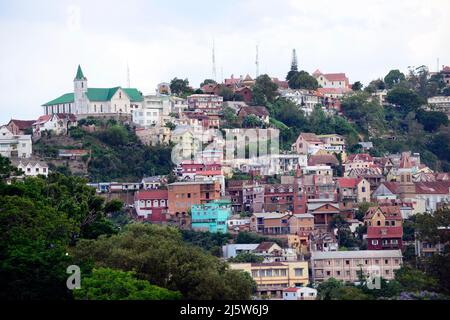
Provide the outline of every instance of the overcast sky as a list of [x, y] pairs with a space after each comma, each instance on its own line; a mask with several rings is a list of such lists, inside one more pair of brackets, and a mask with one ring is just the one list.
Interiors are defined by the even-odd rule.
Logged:
[[188, 78], [192, 86], [198, 86], [203, 79], [212, 77], [212, 44], [215, 40], [217, 78], [250, 74], [255, 75], [255, 47], [259, 43], [260, 71], [283, 79], [289, 69], [292, 49], [297, 49], [299, 68], [311, 73], [318, 68], [323, 72], [345, 72], [352, 82], [359, 80], [366, 84], [373, 79], [382, 77], [393, 67], [406, 72], [409, 66], [428, 65], [432, 71], [436, 70], [438, 57], [441, 65], [450, 65], [450, 1], [446, 0], [320, 0], [308, 1], [298, 0], [274, 1], [252, 0], [202, 1], [140, 1], [136, 0], [118, 1], [82, 1], [50, 0], [10, 1], [0, 0], [0, 85], [2, 96], [0, 100], [0, 123], [5, 123], [11, 118], [34, 119], [42, 114], [42, 104], [72, 90], [77, 64], [81, 65], [91, 87], [127, 86], [127, 62], [130, 70], [131, 87], [136, 87], [145, 94], [153, 94], [157, 84], [175, 77]]

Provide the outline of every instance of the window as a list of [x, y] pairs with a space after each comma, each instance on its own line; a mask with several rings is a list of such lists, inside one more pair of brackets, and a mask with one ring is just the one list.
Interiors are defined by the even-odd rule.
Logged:
[[346, 260], [345, 263], [346, 265], [350, 265], [350, 260]]
[[303, 268], [296, 268], [294, 269], [295, 271], [295, 276], [296, 276], [298, 277], [303, 276]]
[[372, 245], [378, 245], [378, 240], [372, 240]]

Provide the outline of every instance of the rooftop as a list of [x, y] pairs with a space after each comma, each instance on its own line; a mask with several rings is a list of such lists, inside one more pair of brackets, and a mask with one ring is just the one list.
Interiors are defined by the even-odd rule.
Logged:
[[401, 250], [361, 250], [357, 251], [333, 251], [327, 252], [313, 251], [311, 254], [311, 260], [330, 259], [342, 259], [349, 258], [347, 259], [358, 258], [402, 258]]

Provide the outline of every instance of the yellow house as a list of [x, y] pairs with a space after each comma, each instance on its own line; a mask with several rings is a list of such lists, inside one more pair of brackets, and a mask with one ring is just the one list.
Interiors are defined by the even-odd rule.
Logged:
[[282, 297], [283, 289], [291, 287], [303, 287], [308, 285], [309, 281], [308, 266], [308, 262], [304, 261], [293, 261], [291, 262], [256, 263], [231, 263], [230, 266], [231, 269], [246, 271], [250, 274], [257, 284], [257, 293], [259, 296]]

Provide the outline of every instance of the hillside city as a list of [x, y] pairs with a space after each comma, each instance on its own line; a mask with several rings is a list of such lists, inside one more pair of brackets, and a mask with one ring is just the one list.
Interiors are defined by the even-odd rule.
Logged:
[[[383, 77], [364, 84], [342, 70], [304, 70], [294, 48], [291, 61], [284, 61], [287, 76], [281, 79], [268, 74], [232, 75], [223, 79], [206, 79], [197, 86], [182, 77], [159, 83], [156, 89], [120, 87], [113, 83], [107, 88], [95, 88], [96, 78], [84, 65], [73, 66], [73, 74], [54, 74], [54, 78], [68, 86], [66, 92], [35, 103], [41, 114], [37, 119], [12, 119], [0, 126], [0, 298], [5, 299], [97, 299], [292, 300], [446, 300], [450, 297], [450, 125], [450, 67], [444, 65], [433, 71], [426, 66], [410, 67], [408, 71], [392, 70]], [[82, 288], [68, 289], [66, 268], [72, 264], [81, 268]]]

